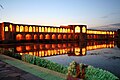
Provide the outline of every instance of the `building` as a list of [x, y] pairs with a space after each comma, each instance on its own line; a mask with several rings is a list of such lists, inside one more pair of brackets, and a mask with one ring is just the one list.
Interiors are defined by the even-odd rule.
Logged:
[[87, 29], [87, 26], [85, 25], [72, 25], [56, 27], [52, 26], [48, 26], [34, 25], [18, 24], [16, 24], [8, 22], [2, 22], [4, 23], [0, 23], [0, 41], [6, 41], [10, 42], [13, 41], [11, 42], [22, 41], [29, 41], [33, 40], [42, 41], [46, 41], [44, 40], [49, 41], [53, 40], [56, 41], [82, 41], [94, 39], [96, 40], [105, 39], [105, 40], [108, 39], [114, 39], [115, 35], [116, 35], [116, 31], [111, 31], [101, 30], [97, 30]]

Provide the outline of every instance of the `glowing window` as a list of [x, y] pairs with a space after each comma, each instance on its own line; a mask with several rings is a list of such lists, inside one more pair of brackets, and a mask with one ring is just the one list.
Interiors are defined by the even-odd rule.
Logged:
[[77, 26], [75, 28], [75, 33], [80, 33], [80, 28], [81, 27]]
[[24, 27], [22, 26], [20, 26], [20, 32], [24, 32]]
[[25, 32], [28, 32], [28, 26], [25, 26]]
[[45, 32], [47, 32], [47, 27], [45, 27]]
[[63, 28], [63, 32], [65, 32], [65, 28]]
[[50, 32], [50, 27], [48, 27], [48, 32]]
[[57, 32], [59, 32], [59, 28], [57, 28]]
[[5, 30], [6, 31], [8, 31], [8, 27], [6, 25]]
[[36, 32], [38, 32], [38, 27], [36, 27]]
[[17, 24], [16, 28], [16, 32], [19, 32], [19, 26]]
[[32, 27], [30, 25], [29, 30], [29, 32], [32, 32]]
[[12, 32], [12, 25], [10, 23], [9, 27], [11, 32]]
[[[84, 27], [82, 27], [82, 33], [85, 33], [86, 32], [86, 28]], [[95, 34], [95, 31], [94, 32]]]
[[56, 28], [55, 27], [53, 31], [56, 32]]
[[42, 32], [44, 32], [44, 27], [42, 27]]
[[60, 28], [60, 32], [63, 32], [63, 30], [64, 29]]
[[53, 28], [50, 28], [50, 32], [53, 32]]
[[35, 26], [33, 26], [33, 32], [35, 32]]
[[70, 29], [67, 29], [67, 32], [70, 33]]
[[41, 27], [39, 27], [39, 32], [41, 32]]

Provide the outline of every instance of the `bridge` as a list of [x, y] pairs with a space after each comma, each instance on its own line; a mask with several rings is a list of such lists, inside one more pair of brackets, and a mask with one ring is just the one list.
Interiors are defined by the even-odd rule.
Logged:
[[116, 35], [116, 31], [112, 31], [100, 30], [95, 30], [87, 29], [87, 26], [85, 25], [72, 25], [56, 27], [54, 26], [50, 26], [34, 25], [21, 24], [17, 24], [6, 22], [2, 22], [4, 23], [0, 23], [0, 40], [3, 41], [29, 41], [33, 40], [42, 41], [83, 41], [91, 39], [114, 39], [115, 35]]

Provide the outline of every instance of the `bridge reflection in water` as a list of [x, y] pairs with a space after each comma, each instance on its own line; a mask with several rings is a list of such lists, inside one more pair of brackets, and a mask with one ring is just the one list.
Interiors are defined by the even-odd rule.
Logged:
[[114, 48], [115, 44], [114, 41], [107, 42], [105, 41], [87, 41], [89, 42], [81, 43], [82, 42], [78, 43], [66, 43], [50, 44], [24, 44], [16, 46], [14, 50], [15, 50], [15, 53], [17, 53], [21, 55], [24, 54], [28, 54], [41, 57], [46, 57], [58, 55], [62, 55], [67, 54], [69, 56], [85, 56], [87, 51], [92, 50], [106, 48]]

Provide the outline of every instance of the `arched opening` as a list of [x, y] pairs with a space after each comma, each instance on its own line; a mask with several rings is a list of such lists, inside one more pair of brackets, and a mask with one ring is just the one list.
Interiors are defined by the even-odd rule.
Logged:
[[34, 25], [33, 27], [33, 32], [35, 32], [35, 28], [36, 29]]
[[38, 39], [38, 37], [35, 33], [34, 38], [34, 40]]
[[42, 27], [42, 32], [44, 32], [44, 27]]
[[80, 28], [81, 27], [77, 26], [75, 28], [75, 33], [80, 33]]
[[45, 32], [47, 32], [47, 27], [45, 27]]
[[29, 30], [29, 32], [32, 32], [32, 27], [30, 25]]
[[26, 35], [26, 40], [31, 40], [32, 38], [33, 37], [29, 34]]
[[50, 47], [50, 44], [46, 44], [45, 47], [46, 49], [50, 49], [51, 45]]
[[56, 32], [56, 28], [55, 27], [53, 31]]
[[22, 26], [20, 26], [20, 32], [24, 32], [24, 27]]
[[53, 28], [50, 28], [50, 32], [53, 32]]
[[17, 24], [16, 28], [16, 32], [19, 32], [19, 26]]
[[67, 39], [67, 37], [65, 33], [63, 36], [63, 39]]
[[8, 27], [6, 25], [5, 30], [6, 31], [8, 31]]
[[16, 51], [20, 52], [21, 50], [22, 52], [22, 46], [17, 46], [16, 49]]
[[12, 32], [12, 25], [10, 23], [9, 27], [11, 32]]
[[39, 27], [39, 32], [41, 32], [41, 27]]
[[16, 40], [22, 40], [23, 38], [24, 37], [20, 34], [17, 34], [16, 36]]
[[26, 50], [29, 50], [27, 51], [31, 50], [31, 47], [30, 46], [26, 46]]
[[56, 35], [54, 33], [52, 36], [52, 39], [56, 39]]
[[68, 39], [71, 39], [71, 35], [68, 35]]
[[41, 40], [42, 38], [43, 40], [43, 35], [42, 34], [39, 36]]
[[78, 39], [78, 35], [75, 35], [75, 39]]
[[61, 34], [63, 31], [63, 29], [61, 27], [60, 30]]
[[36, 27], [36, 31], [34, 32], [38, 32], [38, 29], [40, 28]]
[[57, 32], [59, 33], [59, 28], [57, 28]]
[[84, 27], [82, 27], [82, 33], [85, 33], [86, 32], [86, 28]]
[[70, 29], [67, 29], [67, 32], [70, 33]]
[[25, 32], [26, 32], [30, 31], [28, 30], [28, 26], [25, 26]]
[[60, 33], [58, 36], [58, 39], [62, 39], [62, 35]]
[[50, 39], [50, 35], [48, 33], [46, 36], [45, 34], [45, 39]]

